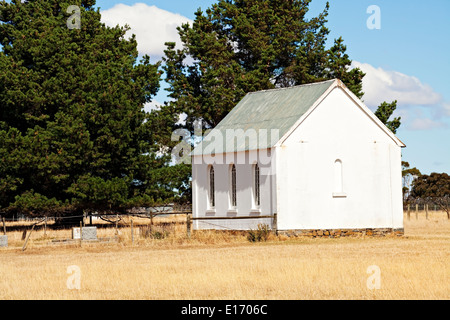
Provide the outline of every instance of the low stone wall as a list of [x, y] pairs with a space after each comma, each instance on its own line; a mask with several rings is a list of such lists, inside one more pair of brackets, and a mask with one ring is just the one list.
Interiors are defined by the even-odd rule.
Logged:
[[278, 230], [278, 234], [285, 235], [291, 237], [297, 237], [301, 236], [310, 237], [327, 237], [332, 238], [347, 237], [370, 236], [381, 237], [389, 235], [397, 236], [401, 236], [405, 233], [403, 228], [398, 229], [386, 228], [366, 228], [364, 229], [313, 229], [291, 230]]

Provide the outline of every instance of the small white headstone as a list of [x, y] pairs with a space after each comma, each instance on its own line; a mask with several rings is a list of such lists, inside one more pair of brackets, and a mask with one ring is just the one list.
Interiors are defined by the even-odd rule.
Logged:
[[6, 235], [0, 235], [0, 247], [7, 247], [8, 245], [8, 236]]
[[80, 232], [80, 228], [73, 228], [72, 231], [72, 239], [80, 239], [81, 235]]
[[80, 228], [73, 228], [72, 231], [72, 239], [77, 239], [78, 241], [82, 235], [82, 241], [83, 240], [97, 240], [97, 227], [83, 227], [82, 230], [82, 234], [81, 236], [80, 233]]

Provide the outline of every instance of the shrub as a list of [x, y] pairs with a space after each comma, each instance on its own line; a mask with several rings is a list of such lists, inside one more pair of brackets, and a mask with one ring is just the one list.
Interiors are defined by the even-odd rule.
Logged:
[[255, 230], [250, 229], [248, 232], [247, 239], [251, 242], [256, 242], [267, 241], [270, 231], [269, 226], [266, 224], [258, 224], [257, 229]]
[[140, 232], [141, 236], [145, 238], [156, 239], [164, 239], [168, 237], [170, 233], [169, 232], [165, 226], [155, 227], [151, 228], [150, 226], [145, 226], [147, 227], [142, 227], [140, 228]]

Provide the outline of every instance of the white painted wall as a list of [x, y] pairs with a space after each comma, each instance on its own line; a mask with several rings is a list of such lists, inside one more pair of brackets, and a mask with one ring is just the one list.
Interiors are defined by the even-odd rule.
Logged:
[[[275, 177], [270, 174], [275, 170], [271, 169], [274, 162], [272, 161], [273, 153], [268, 156], [267, 150], [262, 150], [263, 156], [259, 158], [260, 173], [260, 195], [261, 199], [259, 208], [254, 206], [254, 186], [253, 167], [258, 159], [258, 152], [252, 151], [239, 153], [234, 157], [229, 155], [217, 156], [213, 157], [209, 155], [199, 156], [193, 156], [192, 161], [193, 214], [193, 217], [216, 217], [239, 216], [259, 216], [272, 215], [276, 207], [275, 198], [275, 193], [271, 191], [275, 186]], [[210, 220], [194, 220], [193, 229], [230, 229], [239, 230], [256, 229], [259, 223], [263, 223], [272, 226], [272, 220], [263, 218], [262, 219]], [[233, 162], [236, 166], [237, 180], [237, 209], [231, 208], [230, 203], [231, 182], [230, 171], [230, 167]], [[208, 167], [214, 165], [215, 181], [215, 209], [209, 208], [209, 174]]]
[[[403, 219], [401, 188], [401, 151], [399, 146], [375, 124], [341, 88], [335, 88], [300, 125], [277, 150], [277, 167], [278, 229], [328, 229], [351, 228], [403, 228]], [[335, 188], [335, 161], [338, 159], [342, 161], [343, 194], [334, 197], [332, 193], [341, 192]]]

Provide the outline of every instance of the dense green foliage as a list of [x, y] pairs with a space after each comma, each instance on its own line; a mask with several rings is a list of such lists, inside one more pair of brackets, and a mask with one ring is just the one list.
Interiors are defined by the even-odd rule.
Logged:
[[203, 129], [214, 128], [247, 92], [296, 85], [336, 78], [340, 78], [358, 97], [362, 96], [362, 79], [364, 75], [359, 69], [349, 69], [351, 61], [346, 53], [342, 38], [337, 39], [332, 47], [327, 49], [325, 45], [329, 31], [325, 25], [329, 7], [327, 6], [319, 16], [309, 19], [305, 18], [310, 0], [296, 0], [292, 1], [274, 0], [229, 1], [221, 0], [205, 11], [198, 10], [193, 25], [186, 24], [178, 28], [184, 49], [176, 50], [174, 43], [168, 43], [164, 61], [170, 95], [173, 100], [166, 108], [168, 113], [186, 114], [185, 128], [193, 132], [195, 120], [202, 120]]
[[[148, 55], [138, 61], [136, 38], [124, 39], [128, 27], [118, 27], [110, 28], [101, 23], [99, 9], [94, 9], [95, 1], [80, 0], [62, 1], [57, 0], [21, 2], [17, 0], [10, 3], [0, 2], [0, 42], [1, 46], [0, 56], [0, 207], [10, 212], [16, 210], [33, 214], [41, 214], [51, 212], [68, 212], [86, 209], [105, 211], [122, 211], [131, 206], [152, 204], [159, 199], [169, 200], [174, 197], [173, 187], [185, 186], [187, 169], [178, 167], [167, 173], [167, 166], [170, 156], [157, 156], [160, 147], [154, 135], [155, 117], [145, 112], [142, 107], [158, 92], [161, 74], [160, 63], [151, 64]], [[66, 23], [70, 14], [65, 12], [69, 5], [78, 5], [81, 9], [81, 29], [69, 29]], [[178, 173], [185, 177], [168, 181], [167, 177], [172, 177]]]
[[391, 131], [395, 134], [401, 123], [401, 121], [400, 123], [401, 117], [394, 118], [393, 120], [389, 120], [393, 113], [396, 109], [397, 105], [397, 101], [394, 101], [390, 103], [384, 102], [382, 103], [375, 112], [375, 114]]
[[429, 175], [421, 175], [414, 180], [412, 186], [412, 190], [411, 195], [413, 198], [431, 202], [439, 206], [439, 208], [447, 213], [448, 220], [450, 217], [450, 176], [445, 173], [432, 173]]

